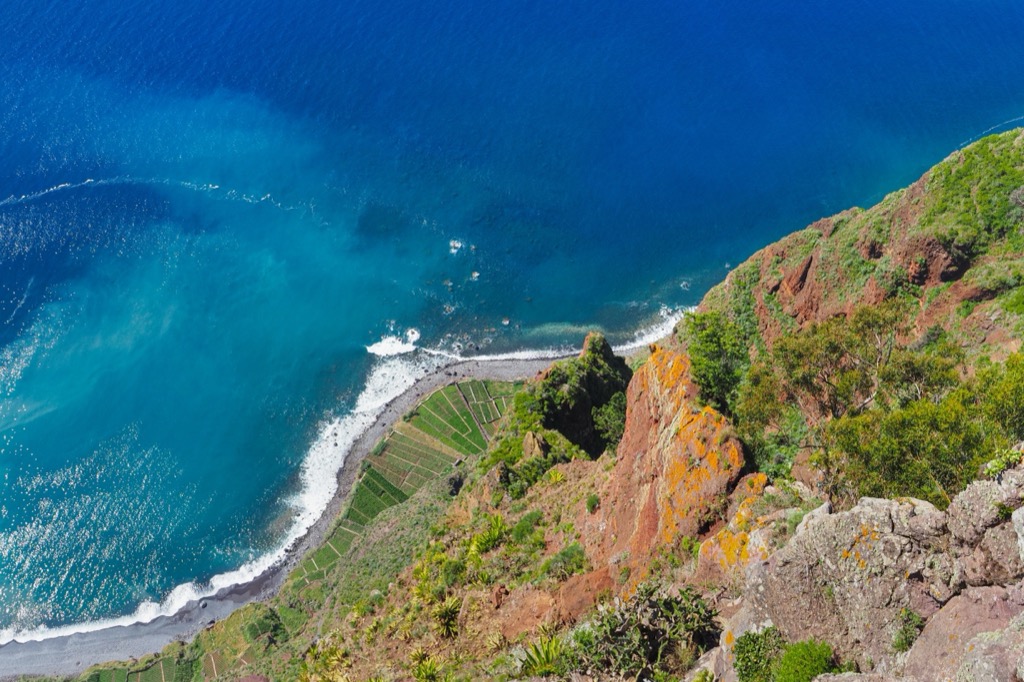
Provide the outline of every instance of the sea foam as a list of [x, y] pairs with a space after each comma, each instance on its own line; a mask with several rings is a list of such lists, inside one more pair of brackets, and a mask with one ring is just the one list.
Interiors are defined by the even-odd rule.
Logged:
[[[555, 359], [580, 352], [576, 347], [547, 348], [468, 357], [440, 349], [419, 347], [420, 331], [411, 327], [402, 334], [388, 334], [366, 348], [376, 358], [363, 389], [349, 413], [323, 419], [301, 465], [299, 491], [286, 501], [293, 511], [293, 519], [288, 531], [274, 549], [246, 563], [237, 569], [215, 575], [206, 582], [189, 582], [175, 586], [161, 602], [143, 601], [132, 614], [57, 627], [41, 626], [26, 632], [0, 628], [0, 645], [13, 641], [26, 642], [97, 631], [112, 627], [151, 622], [158, 618], [177, 614], [190, 603], [214, 596], [223, 589], [248, 583], [284, 561], [293, 547], [322, 516], [338, 489], [338, 474], [356, 442], [373, 424], [387, 405], [431, 372], [461, 361], [503, 361]], [[613, 348], [620, 353], [638, 349], [669, 334], [688, 309], [662, 307], [655, 322], [638, 330], [630, 341]]]
[[[112, 627], [150, 622], [162, 616], [172, 616], [192, 602], [214, 596], [223, 589], [248, 583], [285, 560], [290, 550], [323, 514], [338, 488], [337, 474], [342, 468], [347, 456], [359, 438], [369, 429], [387, 405], [426, 375], [450, 362], [448, 358], [435, 354], [425, 353], [382, 355], [373, 365], [364, 387], [351, 411], [343, 415], [326, 418], [319, 426], [316, 437], [307, 452], [300, 470], [300, 490], [287, 501], [294, 514], [289, 530], [275, 548], [232, 571], [215, 575], [206, 582], [188, 582], [174, 587], [161, 602], [145, 601], [131, 614], [114, 618], [102, 619], [56, 627], [41, 626], [27, 631], [0, 628], [0, 645], [13, 641], [26, 642], [96, 631]], [[412, 329], [404, 335], [407, 340], [418, 339], [418, 331]]]

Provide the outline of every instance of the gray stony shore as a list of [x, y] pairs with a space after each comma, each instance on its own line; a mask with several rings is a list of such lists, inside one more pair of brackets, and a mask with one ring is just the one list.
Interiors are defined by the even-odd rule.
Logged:
[[308, 532], [289, 549], [287, 558], [251, 581], [225, 588], [213, 596], [189, 603], [174, 615], [158, 617], [147, 623], [136, 623], [35, 641], [0, 644], [0, 680], [15, 680], [27, 675], [73, 676], [100, 662], [129, 660], [157, 652], [173, 641], [187, 641], [204, 628], [226, 617], [245, 604], [270, 598], [275, 595], [289, 573], [308, 550], [322, 543], [339, 512], [357, 476], [360, 463], [378, 441], [387, 434], [397, 420], [433, 391], [452, 382], [472, 378], [510, 381], [531, 378], [549, 366], [556, 357], [539, 359], [487, 359], [459, 361], [428, 374], [387, 405], [372, 425], [354, 443], [338, 476], [338, 490], [325, 511]]

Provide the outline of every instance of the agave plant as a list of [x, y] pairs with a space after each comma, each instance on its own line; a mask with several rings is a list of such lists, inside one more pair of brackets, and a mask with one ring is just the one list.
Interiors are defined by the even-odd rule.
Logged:
[[309, 650], [302, 664], [300, 676], [301, 682], [348, 682], [348, 678], [341, 670], [350, 664], [348, 652], [337, 644], [332, 636], [313, 645]]
[[509, 645], [509, 641], [502, 632], [498, 631], [498, 632], [493, 633], [487, 637], [486, 644], [488, 651], [492, 653], [496, 653], [504, 649]]
[[411, 673], [416, 682], [439, 682], [442, 678], [442, 666], [433, 656], [428, 656], [412, 666]]
[[545, 637], [531, 644], [527, 649], [522, 665], [522, 674], [526, 676], [540, 676], [544, 677], [559, 674], [563, 666], [563, 643], [558, 637]]
[[563, 472], [557, 469], [552, 468], [547, 471], [545, 475], [545, 478], [549, 484], [555, 485], [561, 483], [565, 480], [565, 476]]
[[455, 637], [458, 633], [458, 619], [462, 605], [462, 600], [454, 596], [446, 599], [434, 607], [432, 613], [439, 634], [444, 638], [450, 639]]
[[470, 544], [470, 552], [474, 549], [477, 553], [482, 554], [494, 549], [502, 543], [509, 530], [500, 514], [488, 515], [488, 526], [481, 532], [472, 537]]

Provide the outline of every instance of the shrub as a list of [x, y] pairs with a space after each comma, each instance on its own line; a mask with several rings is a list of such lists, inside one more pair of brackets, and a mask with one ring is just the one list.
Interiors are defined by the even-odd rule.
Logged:
[[1009, 357], [1003, 365], [997, 365], [982, 373], [980, 389], [983, 409], [987, 416], [1000, 424], [1010, 438], [1015, 441], [1024, 439], [1024, 354], [1016, 353]]
[[954, 496], [975, 478], [983, 463], [1000, 444], [997, 433], [966, 390], [960, 389], [938, 403], [927, 400], [918, 400], [887, 413], [882, 410], [872, 410], [854, 417], [845, 417], [830, 424], [827, 430], [828, 442], [847, 457], [845, 474], [859, 496], [881, 497], [910, 496], [930, 501], [943, 510]]
[[467, 567], [463, 561], [456, 559], [447, 559], [441, 567], [441, 578], [446, 588], [451, 588], [458, 584], [466, 575]]
[[924, 621], [918, 614], [904, 607], [900, 612], [897, 621], [898, 628], [893, 637], [892, 644], [893, 650], [899, 653], [908, 651], [916, 640], [924, 626]]
[[774, 679], [775, 682], [810, 682], [818, 675], [836, 671], [833, 661], [833, 652], [831, 646], [826, 643], [813, 640], [807, 640], [787, 646], [779, 660]]
[[785, 643], [783, 637], [773, 625], [759, 632], [746, 632], [736, 640], [733, 649], [735, 660], [734, 666], [738, 677], [739, 682], [774, 682], [774, 675], [775, 667], [782, 652]]
[[598, 495], [592, 493], [587, 496], [586, 502], [586, 506], [588, 513], [592, 514], [596, 512], [600, 505], [600, 500]]
[[682, 671], [693, 662], [694, 654], [705, 651], [716, 643], [715, 611], [694, 591], [684, 587], [676, 597], [664, 595], [653, 582], [639, 585], [633, 598], [617, 608], [600, 607], [596, 618], [575, 631], [573, 636], [574, 668], [587, 673], [611, 673], [634, 678], [644, 670], [654, 675]]
[[270, 641], [279, 640], [285, 636], [286, 631], [276, 611], [262, 604], [254, 608], [257, 612], [253, 618], [242, 627], [242, 633], [247, 642], [253, 643], [262, 636], [266, 635]]
[[582, 573], [586, 565], [586, 558], [584, 550], [580, 544], [575, 542], [563, 548], [545, 564], [545, 572], [558, 580], [563, 580], [577, 573]]
[[522, 516], [512, 529], [510, 533], [511, 540], [517, 544], [522, 544], [531, 538], [535, 529], [543, 518], [543, 513], [538, 510], [533, 510]]
[[606, 405], [593, 408], [592, 413], [595, 429], [603, 442], [605, 449], [614, 450], [618, 445], [624, 432], [626, 413], [626, 394], [621, 391], [614, 394]]

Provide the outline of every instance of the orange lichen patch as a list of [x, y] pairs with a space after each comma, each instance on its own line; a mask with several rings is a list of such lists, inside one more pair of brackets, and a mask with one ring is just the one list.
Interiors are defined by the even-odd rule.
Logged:
[[744, 491], [747, 495], [754, 496], [760, 495], [764, 490], [767, 484], [767, 477], [765, 473], [758, 472], [746, 478], [743, 482]]
[[757, 523], [759, 519], [755, 517], [754, 506], [757, 502], [759, 498], [755, 495], [744, 499], [740, 504], [730, 524], [741, 530], [749, 530], [753, 524]]
[[863, 570], [867, 569], [868, 564], [862, 552], [869, 552], [873, 550], [873, 543], [880, 539], [880, 534], [877, 528], [866, 524], [862, 524], [856, 537], [855, 536], [848, 548], [841, 551], [839, 556], [843, 559], [853, 559], [859, 569]]
[[[602, 498], [630, 500], [629, 506], [608, 507], [605, 513], [609, 531], [618, 539], [607, 542], [599, 552], [607, 559], [627, 551], [630, 556], [646, 556], [656, 546], [675, 547], [683, 536], [694, 538], [713, 520], [712, 511], [720, 510], [726, 501], [730, 486], [738, 479], [743, 466], [742, 447], [731, 434], [728, 420], [711, 408], [698, 408], [692, 400], [696, 390], [689, 378], [690, 360], [681, 352], [654, 347], [650, 359], [635, 373], [627, 391], [627, 411], [625, 431], [619, 446], [615, 480]], [[634, 574], [643, 573], [639, 564], [634, 567]]]
[[[719, 564], [724, 571], [740, 566], [745, 566], [750, 560], [748, 548], [749, 535], [745, 532], [734, 533], [727, 529], [723, 529], [714, 536], [711, 541], [714, 547], [717, 547]], [[709, 546], [709, 553], [713, 550]], [[704, 548], [702, 545], [702, 553]]]

